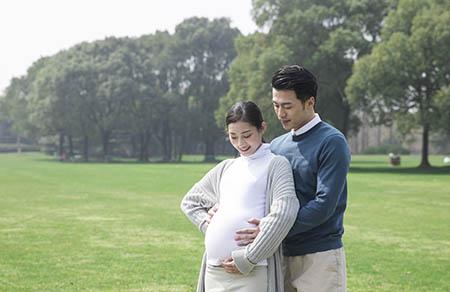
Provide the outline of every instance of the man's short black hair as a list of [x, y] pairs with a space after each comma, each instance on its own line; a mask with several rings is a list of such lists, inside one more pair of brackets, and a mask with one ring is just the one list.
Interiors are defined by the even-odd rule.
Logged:
[[307, 101], [312, 95], [317, 101], [317, 91], [318, 87], [316, 78], [312, 73], [302, 66], [298, 65], [285, 65], [279, 69], [273, 74], [272, 81], [272, 87], [277, 90], [291, 90], [295, 91], [297, 98], [303, 102]]

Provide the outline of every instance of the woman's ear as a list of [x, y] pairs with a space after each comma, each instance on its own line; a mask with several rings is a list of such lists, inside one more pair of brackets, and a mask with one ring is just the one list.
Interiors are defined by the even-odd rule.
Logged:
[[263, 121], [261, 125], [260, 132], [261, 130], [261, 134], [264, 134], [267, 129], [267, 125], [265, 121]]

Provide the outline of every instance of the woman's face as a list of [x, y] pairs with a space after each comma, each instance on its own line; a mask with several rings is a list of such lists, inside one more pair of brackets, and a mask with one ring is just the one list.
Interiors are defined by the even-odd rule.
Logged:
[[262, 139], [266, 126], [263, 121], [262, 128], [258, 130], [256, 127], [246, 122], [239, 121], [234, 123], [230, 123], [228, 126], [228, 131], [229, 139], [233, 147], [238, 150], [240, 154], [244, 156], [248, 156], [254, 153], [259, 147], [262, 143]]

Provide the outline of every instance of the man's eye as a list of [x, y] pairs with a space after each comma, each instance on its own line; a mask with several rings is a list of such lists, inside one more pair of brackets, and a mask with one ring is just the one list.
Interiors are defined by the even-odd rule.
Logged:
[[251, 135], [250, 135], [246, 136], [242, 136], [246, 139], [251, 137]]
[[236, 140], [238, 138], [234, 137], [231, 137], [232, 140]]
[[284, 107], [284, 109], [289, 110], [293, 107]]

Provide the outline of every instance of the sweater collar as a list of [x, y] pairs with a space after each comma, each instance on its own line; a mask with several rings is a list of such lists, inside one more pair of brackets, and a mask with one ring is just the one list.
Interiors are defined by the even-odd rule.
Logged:
[[248, 156], [243, 156], [241, 155], [240, 157], [247, 161], [254, 160], [264, 156], [270, 153], [270, 144], [266, 143], [262, 143], [258, 149], [252, 154]]

